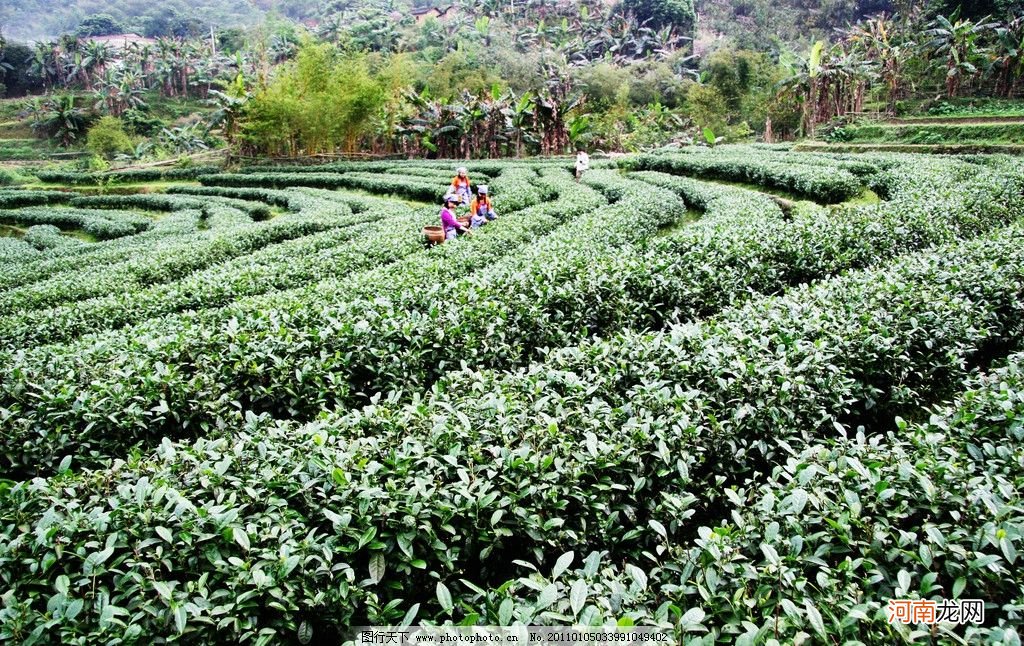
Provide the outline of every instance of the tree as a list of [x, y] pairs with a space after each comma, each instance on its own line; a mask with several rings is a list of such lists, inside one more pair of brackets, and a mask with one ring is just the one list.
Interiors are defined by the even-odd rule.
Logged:
[[108, 14], [94, 14], [82, 20], [75, 32], [78, 37], [85, 38], [114, 35], [126, 32], [124, 26], [113, 17]]
[[145, 18], [143, 22], [144, 35], [151, 38], [169, 37], [174, 38], [186, 38], [204, 35], [208, 30], [206, 26], [201, 20], [184, 16], [177, 10], [172, 7], [166, 7]]
[[350, 152], [355, 150], [361, 138], [371, 132], [374, 119], [385, 105], [387, 94], [380, 84], [370, 73], [366, 54], [341, 54], [330, 45], [306, 43], [301, 47], [295, 61], [280, 66], [276, 77], [253, 97], [246, 108], [241, 130], [243, 139], [251, 150], [270, 154], [309, 155], [341, 149]]
[[703, 128], [709, 128], [719, 133], [726, 131], [727, 119], [729, 111], [727, 97], [723, 95], [721, 91], [710, 85], [695, 84], [689, 90], [685, 104], [686, 109], [694, 123]]
[[57, 139], [62, 146], [68, 147], [77, 140], [88, 124], [88, 118], [85, 112], [75, 105], [75, 98], [71, 95], [50, 96], [43, 100], [36, 99], [28, 107], [31, 119], [31, 127], [40, 135]]
[[986, 52], [982, 44], [982, 36], [994, 29], [996, 24], [961, 18], [958, 12], [954, 12], [950, 17], [937, 16], [925, 33], [931, 38], [927, 45], [934, 60], [939, 67], [945, 69], [945, 81], [947, 96], [951, 98], [958, 96], [964, 82], [973, 80], [978, 74], [978, 64]]
[[43, 79], [35, 70], [35, 51], [26, 44], [6, 41], [0, 49], [0, 80], [6, 88], [6, 97], [17, 97], [32, 93], [41, 92], [44, 88]]
[[651, 27], [658, 28], [670, 26], [686, 34], [692, 33], [696, 20], [696, 16], [693, 0], [622, 0], [622, 11], [634, 14], [639, 20], [649, 22]]

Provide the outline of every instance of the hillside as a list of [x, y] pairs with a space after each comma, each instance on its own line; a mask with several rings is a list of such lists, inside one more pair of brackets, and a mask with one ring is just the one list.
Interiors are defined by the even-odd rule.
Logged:
[[[411, 5], [448, 4], [426, 0], [384, 0], [369, 2], [346, 0], [170, 0], [154, 4], [145, 0], [23, 0], [15, 2], [0, 2], [0, 31], [13, 40], [35, 40], [54, 37], [77, 29], [83, 20], [101, 15], [110, 16], [122, 30], [153, 36], [206, 32], [212, 27], [219, 29], [251, 25], [271, 14], [299, 21], [314, 22], [343, 10], [373, 5], [399, 9]], [[695, 4], [699, 17], [699, 40], [714, 40], [725, 37], [744, 47], [760, 50], [776, 49], [779, 42], [804, 42], [829, 35], [834, 31], [873, 13], [900, 11], [940, 11], [948, 14], [959, 3], [955, 0], [725, 0], [697, 0]], [[1001, 15], [1024, 8], [1021, 0], [983, 0], [967, 3], [963, 10], [968, 16]], [[544, 0], [540, 2], [523, 3], [535, 8], [539, 5], [566, 5], [566, 0]]]

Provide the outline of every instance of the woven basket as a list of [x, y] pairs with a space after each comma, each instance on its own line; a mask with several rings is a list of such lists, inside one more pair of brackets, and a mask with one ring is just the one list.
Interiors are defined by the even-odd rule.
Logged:
[[440, 226], [425, 226], [422, 232], [429, 243], [436, 244], [444, 243], [445, 238], [443, 228]]

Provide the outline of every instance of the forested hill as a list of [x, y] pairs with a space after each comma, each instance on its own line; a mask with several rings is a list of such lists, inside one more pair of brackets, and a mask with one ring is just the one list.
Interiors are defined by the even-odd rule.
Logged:
[[[131, 31], [147, 36], [180, 36], [254, 24], [269, 15], [314, 24], [343, 10], [371, 6], [404, 12], [412, 7], [451, 4], [450, 0], [165, 0], [156, 3], [150, 0], [0, 0], [0, 33], [11, 39], [24, 41], [51, 38], [81, 29], [90, 35]], [[731, 37], [737, 45], [757, 49], [773, 49], [772, 42], [803, 42], [822, 37], [863, 17], [882, 11], [932, 10], [949, 14], [961, 0], [693, 0], [698, 17], [697, 40]], [[975, 0], [963, 3], [965, 12], [974, 16], [1024, 10], [1023, 0]], [[571, 0], [521, 0], [520, 6], [557, 5], [572, 4]], [[469, 7], [494, 4], [488, 1], [454, 0]], [[688, 5], [692, 0], [672, 0]]]

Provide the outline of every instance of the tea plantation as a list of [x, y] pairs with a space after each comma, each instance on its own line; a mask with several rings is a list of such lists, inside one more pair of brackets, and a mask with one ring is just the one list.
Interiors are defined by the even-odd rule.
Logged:
[[[470, 164], [470, 178], [490, 186], [500, 218], [469, 236], [428, 248], [419, 232], [438, 221], [439, 202], [458, 162], [413, 160], [220, 170], [212, 167], [103, 173], [37, 172], [40, 185], [0, 190], [0, 222], [22, 233], [0, 241], [0, 640], [15, 643], [335, 643], [348, 625], [404, 623], [662, 625], [687, 644], [893, 643], [1016, 644], [1024, 610], [1024, 285], [1024, 166], [1015, 157], [797, 153], [776, 146], [726, 146], [597, 160], [577, 184], [570, 159], [485, 161]], [[886, 602], [896, 599], [984, 599], [984, 624], [890, 625]], [[130, 194], [89, 188], [158, 182], [161, 192]]]

